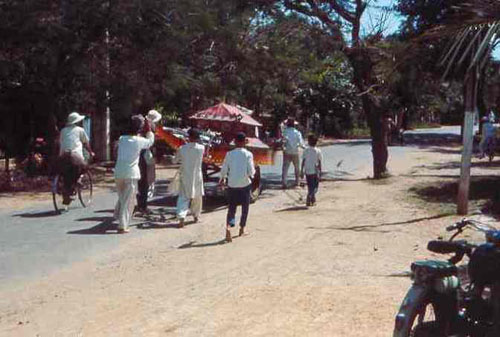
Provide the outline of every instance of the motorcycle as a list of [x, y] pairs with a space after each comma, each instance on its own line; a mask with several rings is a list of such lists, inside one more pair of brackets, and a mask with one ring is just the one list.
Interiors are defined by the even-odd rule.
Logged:
[[[449, 241], [435, 240], [429, 242], [427, 247], [430, 251], [441, 254], [455, 254], [448, 261], [434, 260], [416, 261], [411, 264], [411, 275], [413, 282], [404, 299], [396, 316], [393, 337], [500, 337], [500, 231], [490, 226], [475, 220], [464, 219], [445, 229], [450, 232], [454, 232]], [[478, 245], [469, 243], [465, 240], [453, 240], [459, 235], [467, 229], [479, 230], [485, 234], [486, 242]], [[458, 265], [465, 255], [469, 258], [468, 264]]]

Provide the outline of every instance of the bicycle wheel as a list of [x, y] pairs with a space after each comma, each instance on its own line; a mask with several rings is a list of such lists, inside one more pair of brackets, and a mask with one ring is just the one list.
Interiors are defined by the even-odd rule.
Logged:
[[88, 171], [83, 173], [80, 177], [77, 182], [77, 191], [79, 199], [83, 207], [87, 207], [92, 203], [93, 189], [92, 177], [91, 173]]
[[66, 207], [63, 203], [63, 193], [62, 195], [63, 187], [63, 176], [58, 174], [54, 178], [52, 184], [52, 195], [53, 203], [56, 213], [59, 214], [64, 210], [66, 209]]

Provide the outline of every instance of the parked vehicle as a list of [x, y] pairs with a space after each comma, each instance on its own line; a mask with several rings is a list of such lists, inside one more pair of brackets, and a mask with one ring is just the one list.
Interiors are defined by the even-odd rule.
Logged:
[[[413, 284], [408, 291], [397, 313], [393, 337], [487, 337], [500, 336], [500, 232], [492, 227], [474, 220], [464, 219], [446, 229], [454, 233], [448, 241], [438, 240], [429, 242], [427, 247], [430, 251], [441, 254], [454, 253], [453, 257], [446, 261], [434, 260], [417, 261], [411, 264], [411, 273]], [[485, 233], [486, 242], [478, 245], [470, 243], [464, 240], [453, 240], [468, 228], [477, 230]], [[457, 265], [465, 255], [469, 258], [468, 264]]]

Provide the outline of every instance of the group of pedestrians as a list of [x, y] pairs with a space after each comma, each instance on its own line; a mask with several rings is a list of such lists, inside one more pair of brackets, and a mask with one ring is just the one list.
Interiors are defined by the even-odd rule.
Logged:
[[[294, 118], [287, 118], [286, 127], [283, 133], [283, 154], [282, 177], [282, 189], [288, 189], [287, 177], [290, 164], [294, 165], [295, 182], [294, 186], [299, 185], [299, 178], [306, 178], [307, 185], [308, 189], [306, 203], [307, 206], [314, 206], [316, 203], [316, 195], [321, 177], [322, 163], [323, 159], [321, 150], [317, 146], [318, 138], [314, 135], [308, 135], [308, 147], [305, 146], [302, 135], [296, 128], [296, 122]], [[300, 159], [300, 148], [306, 148], [303, 152], [301, 165], [299, 167]]]
[[[161, 116], [156, 110], [150, 110], [145, 118], [141, 115], [132, 116], [124, 133], [118, 140], [117, 155], [114, 172], [115, 184], [118, 197], [114, 211], [114, 219], [118, 221], [118, 234], [127, 233], [134, 211], [147, 213], [148, 188], [155, 179], [153, 154], [150, 149], [155, 140], [154, 129]], [[236, 207], [241, 205], [241, 215], [239, 223], [239, 236], [244, 235], [248, 217], [253, 179], [256, 172], [252, 153], [245, 148], [247, 139], [245, 133], [239, 131], [234, 138], [235, 148], [227, 153], [220, 172], [219, 185], [226, 189], [228, 208], [226, 220], [226, 241], [232, 242], [231, 230], [236, 226]], [[205, 148], [200, 142], [200, 131], [192, 127], [188, 132], [188, 142], [178, 149], [175, 160], [180, 166], [178, 173], [178, 194], [176, 208], [176, 214], [179, 229], [184, 227], [190, 210], [195, 223], [200, 221], [200, 216], [202, 211], [204, 191], [202, 165]], [[286, 178], [290, 164], [294, 165], [295, 185], [299, 185], [299, 178], [306, 177], [308, 189], [307, 206], [313, 206], [321, 175], [322, 153], [317, 147], [317, 137], [308, 136], [309, 147], [304, 150], [300, 166], [299, 148], [306, 148], [301, 134], [295, 127], [295, 119], [289, 118], [283, 134], [283, 155], [282, 182], [283, 188], [288, 188]], [[65, 177], [64, 202], [68, 205], [71, 201], [71, 190], [86, 166], [82, 148], [86, 148], [90, 155], [94, 155], [89, 143], [89, 138], [84, 129], [76, 125], [85, 118], [74, 111], [68, 118], [67, 125], [61, 132], [61, 149], [60, 153], [64, 169]]]

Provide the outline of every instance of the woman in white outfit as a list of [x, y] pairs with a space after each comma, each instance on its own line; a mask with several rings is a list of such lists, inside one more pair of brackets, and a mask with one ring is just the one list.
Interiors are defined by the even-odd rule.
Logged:
[[[139, 157], [142, 150], [151, 147], [154, 142], [154, 135], [151, 131], [151, 128], [148, 120], [139, 115], [131, 116], [129, 129], [127, 134], [121, 136], [118, 142], [118, 154], [115, 169], [115, 180], [118, 196], [118, 200], [115, 207], [114, 218], [119, 220], [118, 233], [127, 233], [130, 220], [135, 205], [138, 183], [141, 176], [139, 168]], [[146, 135], [146, 137], [137, 136], [142, 130]]]

